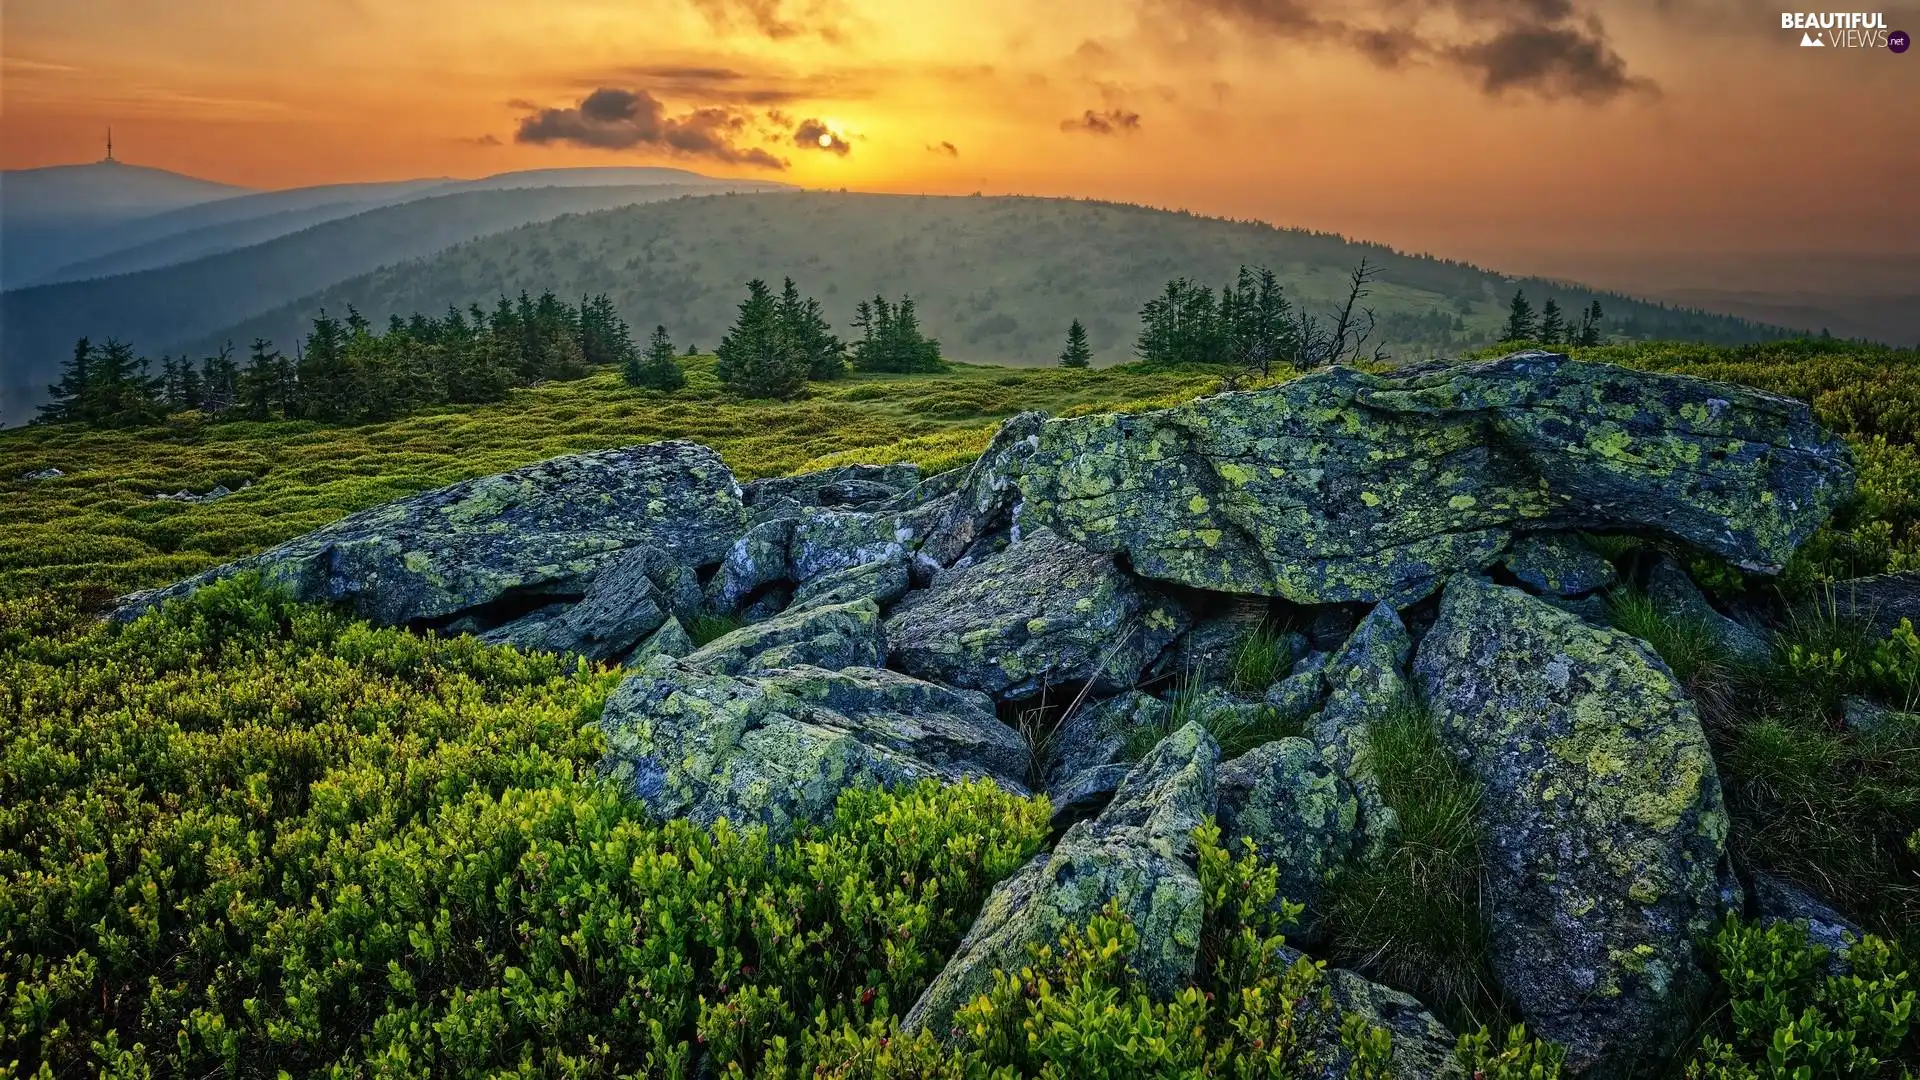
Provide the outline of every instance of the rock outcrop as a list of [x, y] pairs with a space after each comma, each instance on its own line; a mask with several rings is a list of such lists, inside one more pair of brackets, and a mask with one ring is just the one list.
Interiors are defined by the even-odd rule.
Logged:
[[1517, 537], [1502, 563], [1520, 584], [1538, 595], [1565, 598], [1576, 597], [1609, 587], [1617, 581], [1614, 566], [1599, 554], [1572, 537], [1560, 534], [1530, 534]]
[[1324, 761], [1316, 745], [1304, 738], [1287, 738], [1265, 744], [1222, 765], [1218, 772], [1217, 819], [1229, 850], [1240, 853], [1243, 839], [1250, 840], [1263, 861], [1279, 871], [1280, 896], [1307, 907], [1298, 928], [1288, 933], [1290, 941], [1312, 940], [1324, 891], [1333, 874], [1360, 850], [1359, 803], [1348, 780]]
[[1724, 848], [1728, 825], [1715, 766], [1695, 707], [1667, 669], [1642, 642], [1616, 631], [1595, 628], [1519, 590], [1463, 574], [1445, 589], [1438, 619], [1420, 646], [1415, 668], [1441, 739], [1481, 783], [1486, 868], [1485, 887], [1494, 973], [1535, 1032], [1567, 1045], [1569, 1067], [1588, 1076], [1627, 1076], [1675, 1043], [1686, 1025], [1678, 1003], [1702, 970], [1694, 945], [1731, 903]]
[[1450, 573], [1484, 570], [1504, 552], [1513, 531], [1603, 527], [1656, 533], [1694, 544], [1752, 570], [1773, 573], [1852, 488], [1853, 471], [1846, 445], [1817, 426], [1805, 404], [1751, 390], [1684, 377], [1643, 373], [1534, 351], [1476, 364], [1427, 367], [1384, 376], [1334, 367], [1267, 390], [1222, 395], [1155, 412], [1049, 421], [1020, 477], [1024, 518], [1096, 551], [1125, 553], [1136, 573], [1209, 590], [1279, 596], [1301, 603], [1407, 601], [1425, 595]]
[[444, 625], [465, 614], [474, 629], [489, 629], [541, 604], [580, 599], [602, 567], [634, 548], [653, 548], [688, 568], [717, 564], [746, 527], [748, 517], [732, 475], [711, 450], [688, 442], [670, 442], [556, 458], [510, 472], [467, 481], [355, 514], [256, 556], [230, 563], [169, 587], [126, 598], [114, 614], [131, 619], [160, 601], [241, 572], [257, 571], [304, 602], [345, 603], [362, 618], [388, 625]]
[[1038, 694], [1044, 687], [1091, 682], [1097, 694], [1130, 689], [1139, 674], [1187, 624], [1185, 612], [1118, 568], [1111, 556], [1094, 554], [1042, 531], [1028, 536], [996, 556], [952, 572], [902, 601], [886, 621], [890, 665], [922, 678], [986, 692], [1004, 701]]
[[1113, 901], [1139, 932], [1139, 944], [1130, 962], [1150, 991], [1167, 997], [1191, 979], [1201, 936], [1204, 902], [1195, 865], [1197, 855], [1193, 833], [1212, 812], [1218, 747], [1198, 724], [1189, 724], [1166, 738], [1129, 773], [1110, 805], [1096, 817], [1070, 827], [1051, 853], [1040, 855], [993, 891], [979, 917], [944, 970], [934, 979], [905, 1020], [904, 1028], [946, 1034], [958, 1009], [990, 986], [996, 969], [1018, 970], [1027, 960], [1030, 946], [1055, 943], [1066, 928], [1079, 927]]
[[1022, 793], [1028, 748], [1018, 735], [998, 720], [984, 695], [933, 685], [885, 669], [851, 668], [839, 672], [800, 666], [753, 678], [703, 672], [664, 656], [652, 658], [618, 687], [605, 706], [601, 723], [608, 747], [601, 769], [661, 818], [688, 817], [707, 825], [723, 817], [738, 825], [764, 824], [781, 833], [801, 822], [827, 821], [840, 792], [853, 785], [891, 786], [930, 777], [951, 781], [973, 777], [989, 777], [1009, 790]]

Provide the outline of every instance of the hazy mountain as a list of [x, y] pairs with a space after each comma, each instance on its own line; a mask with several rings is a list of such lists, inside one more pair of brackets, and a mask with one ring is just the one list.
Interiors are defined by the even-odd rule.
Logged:
[[17, 423], [29, 415], [77, 337], [122, 337], [157, 357], [164, 349], [217, 334], [223, 328], [374, 268], [435, 253], [458, 243], [530, 222], [646, 201], [770, 186], [751, 182], [702, 182], [694, 186], [657, 183], [616, 187], [584, 186], [471, 191], [435, 196], [362, 212], [247, 247], [159, 269], [0, 293], [0, 422]]
[[0, 172], [0, 282], [23, 281], [40, 272], [98, 250], [90, 246], [115, 228], [144, 217], [246, 194], [252, 189], [212, 182], [160, 169], [111, 161]]
[[1380, 317], [1382, 338], [1402, 357], [1454, 353], [1494, 338], [1516, 285], [1526, 288], [1537, 308], [1551, 294], [1570, 313], [1600, 298], [1613, 335], [1739, 341], [1770, 336], [1765, 329], [1728, 317], [1678, 310], [1531, 279], [1517, 282], [1501, 274], [1318, 233], [1113, 204], [1052, 199], [795, 193], [636, 206], [520, 228], [347, 281], [189, 343], [201, 348], [221, 337], [297, 339], [320, 306], [339, 311], [351, 303], [376, 320], [547, 288], [567, 296], [606, 291], [639, 334], [659, 322], [681, 343], [713, 347], [730, 321], [746, 279], [794, 277], [846, 332], [856, 302], [877, 293], [914, 295], [923, 324], [954, 359], [1016, 364], [1052, 364], [1071, 318], [1085, 321], [1100, 363], [1127, 359], [1137, 328], [1139, 307], [1173, 276], [1187, 274], [1217, 286], [1245, 263], [1274, 267], [1294, 297], [1324, 312], [1343, 294], [1346, 274], [1363, 255], [1385, 269], [1368, 302]]
[[550, 187], [595, 187], [677, 185], [692, 187], [710, 185], [729, 190], [769, 190], [789, 188], [784, 184], [716, 179], [682, 169], [658, 167], [601, 167], [530, 170], [505, 173], [474, 180], [435, 178], [393, 182], [327, 185], [246, 195], [133, 220], [99, 236], [89, 246], [89, 254], [28, 279], [8, 280], [10, 288], [107, 276], [156, 268], [263, 242], [316, 225], [376, 208], [444, 194]]

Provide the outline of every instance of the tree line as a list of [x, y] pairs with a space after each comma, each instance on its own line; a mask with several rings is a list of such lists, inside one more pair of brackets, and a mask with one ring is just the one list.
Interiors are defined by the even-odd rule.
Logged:
[[221, 419], [306, 419], [329, 423], [364, 423], [393, 419], [435, 404], [481, 404], [502, 399], [513, 388], [579, 377], [600, 366], [634, 364], [640, 356], [627, 326], [604, 294], [571, 305], [548, 292], [536, 297], [500, 298], [491, 312], [476, 304], [464, 312], [450, 307], [444, 316], [392, 317], [382, 332], [350, 305], [343, 320], [322, 310], [291, 358], [265, 339], [255, 339], [243, 361], [230, 345], [203, 359], [163, 357], [158, 368], [117, 338], [96, 346], [86, 337], [78, 341], [40, 413], [41, 420], [120, 428], [154, 423], [175, 412], [194, 411]]
[[1602, 342], [1600, 327], [1603, 311], [1597, 298], [1580, 313], [1578, 324], [1570, 324], [1555, 300], [1548, 296], [1537, 315], [1522, 290], [1517, 289], [1510, 303], [1508, 318], [1498, 341], [1502, 343], [1534, 343], [1548, 345], [1595, 346]]

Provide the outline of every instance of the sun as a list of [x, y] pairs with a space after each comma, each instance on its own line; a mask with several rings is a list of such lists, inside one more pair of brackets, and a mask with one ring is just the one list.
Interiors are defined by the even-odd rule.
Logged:
[[831, 148], [834, 142], [834, 135], [830, 132], [823, 132], [818, 137], [818, 145], [823, 148]]

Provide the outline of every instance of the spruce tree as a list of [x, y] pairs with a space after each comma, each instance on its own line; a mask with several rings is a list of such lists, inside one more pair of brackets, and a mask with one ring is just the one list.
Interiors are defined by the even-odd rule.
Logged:
[[1536, 339], [1543, 344], [1561, 344], [1567, 333], [1567, 325], [1561, 310], [1554, 299], [1549, 297], [1543, 306]]
[[787, 336], [804, 357], [810, 380], [829, 380], [841, 377], [845, 372], [845, 346], [832, 332], [817, 298], [802, 298], [792, 278], [786, 278], [778, 307], [780, 320]]
[[76, 422], [86, 420], [87, 401], [93, 378], [93, 362], [96, 350], [87, 337], [77, 339], [73, 352], [63, 364], [60, 381], [48, 387], [49, 401], [38, 409], [38, 420], [49, 423]]
[[623, 376], [629, 384], [638, 387], [671, 392], [685, 386], [685, 375], [665, 328], [657, 325], [649, 339], [645, 351], [638, 353], [623, 366]]
[[238, 402], [247, 418], [257, 420], [274, 418], [284, 408], [281, 368], [285, 360], [267, 339], [257, 337], [252, 341], [245, 369], [239, 377]]
[[1058, 358], [1059, 365], [1063, 367], [1083, 369], [1089, 367], [1091, 358], [1091, 351], [1085, 328], [1081, 321], [1075, 317], [1068, 328], [1065, 348]]
[[747, 284], [748, 294], [739, 306], [737, 316], [716, 350], [718, 361], [714, 370], [727, 389], [746, 397], [789, 399], [799, 394], [804, 387], [808, 371], [806, 358], [789, 338], [780, 315], [780, 304], [764, 281], [757, 278]]
[[1599, 345], [1601, 341], [1600, 324], [1602, 317], [1602, 309], [1598, 300], [1594, 300], [1582, 314], [1580, 326], [1574, 338], [1573, 344], [1590, 347]]
[[1522, 290], [1516, 290], [1511, 302], [1508, 320], [1499, 339], [1500, 342], [1518, 342], [1534, 340], [1537, 330], [1535, 316], [1532, 306], [1526, 299]]

